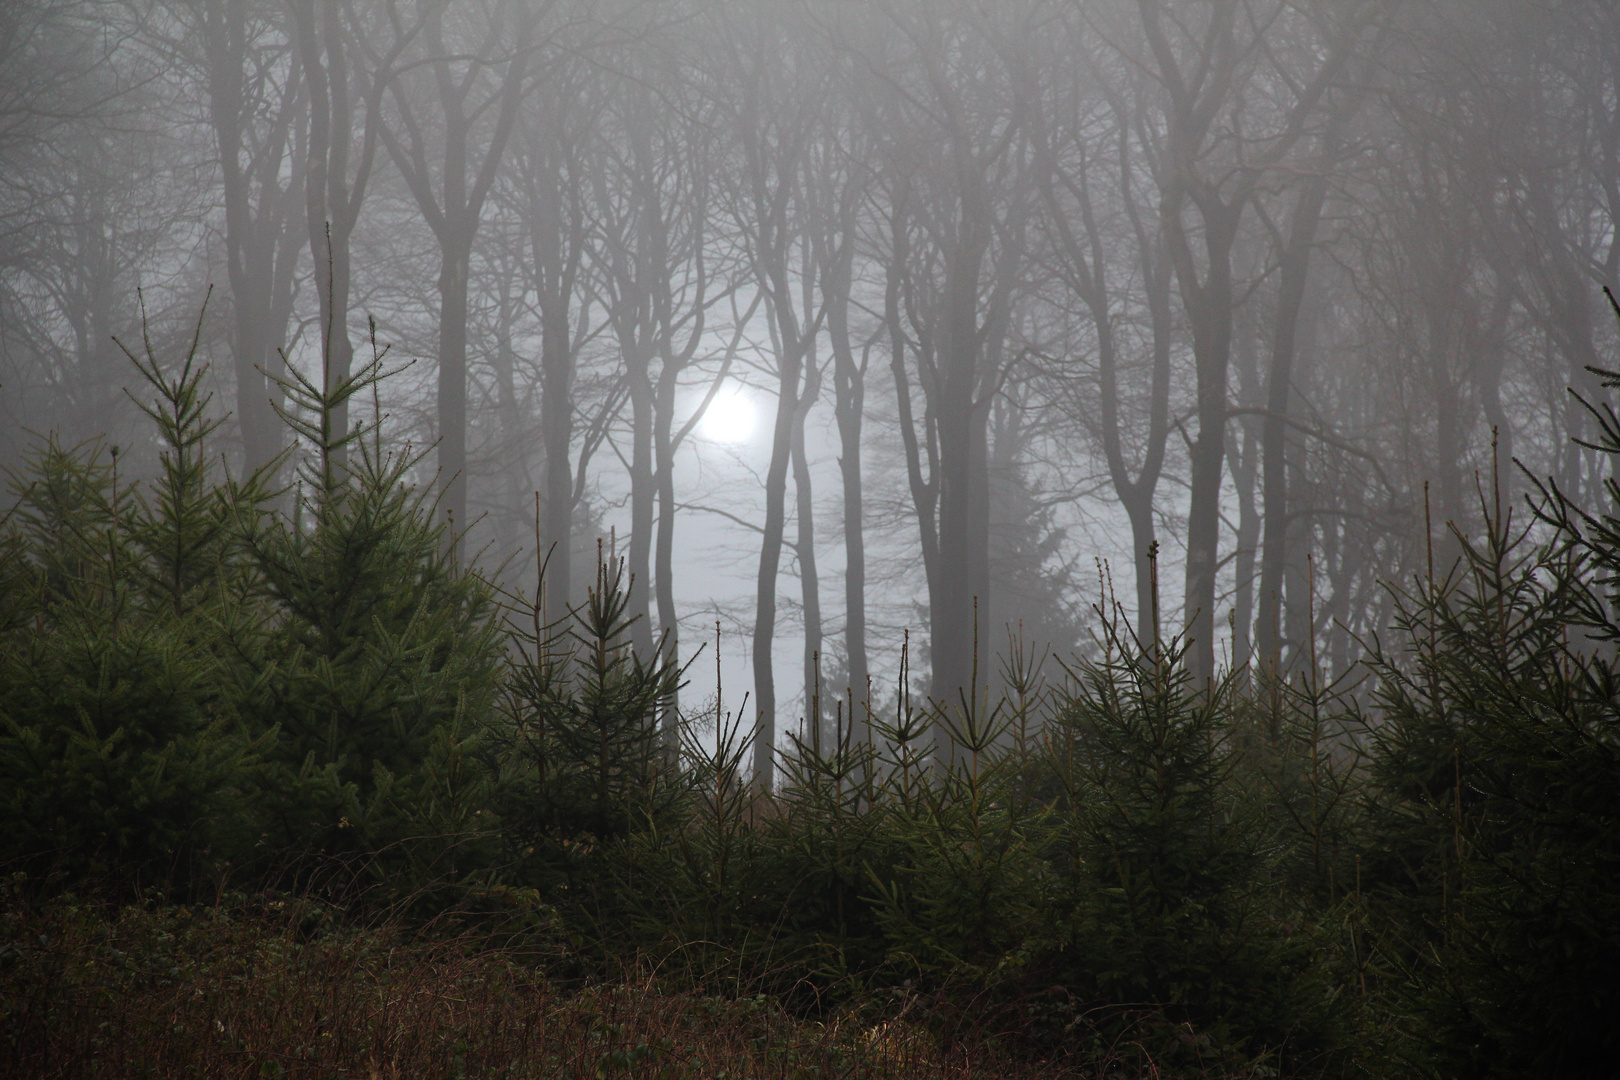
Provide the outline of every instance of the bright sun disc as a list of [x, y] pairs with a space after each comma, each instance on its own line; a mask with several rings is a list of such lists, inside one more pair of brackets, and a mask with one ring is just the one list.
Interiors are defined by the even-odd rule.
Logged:
[[703, 437], [714, 442], [735, 444], [745, 441], [752, 435], [756, 421], [756, 408], [749, 396], [737, 386], [725, 386], [718, 392], [706, 411], [700, 424], [700, 430]]

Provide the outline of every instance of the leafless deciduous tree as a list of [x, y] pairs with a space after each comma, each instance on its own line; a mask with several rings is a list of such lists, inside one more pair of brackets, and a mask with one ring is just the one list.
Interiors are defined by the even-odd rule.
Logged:
[[306, 115], [309, 101], [295, 31], [285, 6], [256, 4], [248, 0], [197, 0], [185, 25], [186, 33], [201, 41], [201, 59], [209, 101], [209, 117], [219, 154], [220, 188], [224, 206], [224, 239], [233, 318], [232, 359], [237, 391], [236, 414], [242, 435], [246, 467], [251, 471], [270, 463], [281, 449], [280, 425], [271, 402], [280, 398], [282, 355], [294, 302], [295, 276], [300, 253], [299, 232], [293, 228], [306, 167]]
[[[1285, 164], [1316, 121], [1366, 34], [1363, 4], [1332, 11], [1280, 0], [1259, 11], [1241, 0], [1218, 0], [1193, 10], [1159, 0], [1138, 0], [1142, 51], [1136, 59], [1150, 70], [1162, 89], [1164, 105], [1154, 166], [1161, 202], [1160, 221], [1192, 334], [1197, 385], [1197, 434], [1191, 446], [1185, 609], [1192, 645], [1190, 657], [1195, 678], [1208, 681], [1215, 675], [1215, 616], [1222, 476], [1225, 464], [1233, 320], [1237, 299], [1233, 277], [1233, 255], [1244, 217], [1264, 180]], [[1288, 25], [1289, 49], [1276, 48], [1274, 30]]]
[[390, 44], [390, 52], [373, 62], [374, 70], [387, 73], [386, 89], [393, 109], [375, 128], [440, 247], [438, 317], [437, 457], [442, 491], [440, 506], [458, 531], [467, 527], [467, 360], [468, 282], [472, 249], [486, 201], [513, 130], [526, 87], [538, 24], [546, 12], [528, 3], [477, 2], [464, 3], [435, 0], [408, 8], [402, 3], [389, 2], [376, 35]]
[[[978, 611], [990, 601], [987, 417], [1010, 362], [1006, 339], [1020, 274], [1033, 190], [1027, 107], [1018, 43], [1028, 9], [1015, 4], [998, 14], [961, 5], [899, 3], [888, 8], [886, 32], [866, 54], [874, 103], [867, 111], [887, 179], [888, 246], [880, 257], [889, 264], [885, 311], [902, 438], [928, 584], [931, 697], [953, 708], [977, 669]], [[953, 741], [943, 720], [934, 736], [941, 762], [954, 758]], [[914, 394], [921, 394], [922, 416], [916, 414]]]

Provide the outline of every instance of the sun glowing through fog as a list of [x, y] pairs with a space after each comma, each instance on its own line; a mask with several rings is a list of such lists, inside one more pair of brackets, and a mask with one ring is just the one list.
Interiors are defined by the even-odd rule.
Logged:
[[706, 411], [699, 425], [700, 434], [706, 439], [717, 443], [738, 444], [747, 441], [755, 430], [757, 419], [757, 408], [749, 393], [734, 385], [727, 385], [720, 389]]

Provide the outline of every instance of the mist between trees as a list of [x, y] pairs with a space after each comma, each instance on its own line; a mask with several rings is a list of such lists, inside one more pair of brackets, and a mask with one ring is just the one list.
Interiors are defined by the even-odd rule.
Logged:
[[[149, 717], [151, 750], [202, 771], [162, 798], [212, 800], [249, 761], [278, 850], [348, 855], [351, 826], [434, 881], [457, 844], [425, 854], [402, 837], [481, 835], [480, 813], [543, 852], [525, 887], [552, 888], [591, 844], [709, 812], [709, 845], [750, 844], [773, 788], [917, 813], [909, 777], [940, 807], [979, 809], [980, 759], [1006, 760], [993, 806], [1079, 807], [1145, 745], [1221, 735], [1188, 782], [1234, 815], [1297, 803], [1243, 802], [1226, 783], [1303, 775], [1238, 749], [1309, 745], [1390, 797], [1345, 830], [1389, 839], [1415, 880], [1386, 954], [1407, 961], [1439, 918], [1445, 977], [1479, 977], [1500, 941], [1451, 936], [1452, 872], [1508, 835], [1465, 822], [1465, 798], [1516, 800], [1510, 776], [1463, 784], [1471, 753], [1447, 711], [1465, 657], [1488, 642], [1489, 596], [1532, 628], [1480, 662], [1507, 672], [1609, 670], [1605, 501], [1613, 497], [1615, 326], [1601, 293], [1620, 279], [1620, 8], [1606, 0], [670, 0], [11, 0], [0, 12], [0, 461], [11, 468], [7, 750], [43, 792], [55, 759], [103, 761]], [[863, 905], [870, 939], [959, 976], [1047, 946], [1049, 909], [1003, 934], [1001, 960], [929, 953], [909, 893], [841, 863], [833, 903]], [[114, 877], [197, 845], [109, 815], [96, 827], [38, 824], [28, 859], [59, 847]], [[1196, 995], [1259, 1046], [1281, 1045], [1299, 1015], [1243, 1014], [1197, 975], [1152, 969], [1152, 1001]], [[70, 738], [45, 677], [90, 690], [102, 663], [127, 666], [131, 698]], [[523, 725], [556, 709], [613, 744], [593, 781], [566, 725], [536, 736]], [[1328, 910], [1354, 893], [1315, 823], [1309, 884]], [[1109, 740], [1084, 784], [1048, 754], [1054, 730]], [[1609, 708], [1601, 677], [1569, 674], [1559, 716]], [[1041, 857], [994, 881], [1002, 899], [1067, 863], [1031, 840]], [[1236, 870], [1210, 894], [1243, 908], [1265, 878]], [[1480, 739], [1533, 760], [1523, 715]], [[471, 733], [503, 743], [470, 796]], [[1064, 818], [1093, 854], [1115, 850], [1099, 820]], [[1512, 872], [1493, 862], [1494, 916], [1509, 923]], [[1565, 734], [1597, 758], [1613, 749], [1580, 721]], [[1348, 946], [1357, 994], [1369, 994], [1365, 942]], [[1393, 749], [1365, 776], [1345, 763], [1375, 744]], [[1035, 810], [995, 826], [1046, 838]], [[946, 843], [913, 860], [949, 878]], [[1434, 991], [1424, 1016], [1471, 1008]], [[1221, 853], [1260, 860], [1250, 833]]]
[[[1152, 639], [1147, 551], [1160, 545], [1163, 627], [1188, 630], [1192, 671], [1297, 669], [1310, 641], [1336, 673], [1392, 612], [1382, 582], [1457, 556], [1446, 525], [1477, 529], [1476, 481], [1523, 486], [1514, 458], [1576, 498], [1599, 489], [1606, 468], [1569, 388], [1598, 393], [1588, 369], [1613, 349], [1613, 327], [1592, 314], [1620, 259], [1620, 18], [1606, 2], [1210, 0], [816, 3], [304, 0], [17, 0], [0, 15], [0, 147], [5, 169], [0, 318], [7, 461], [45, 433], [122, 445], [137, 473], [153, 467], [112, 336], [137, 334], [137, 285], [158, 328], [184, 335], [208, 285], [219, 285], [202, 333], [234, 468], [251, 472], [289, 447], [277, 414], [288, 369], [347, 378], [368, 319], [410, 369], [381, 391], [386, 440], [427, 450], [416, 467], [466, 558], [522, 586], [537, 512], [553, 620], [582, 597], [599, 534], [625, 557], [637, 649], [690, 657], [718, 619], [752, 664], [730, 680], [763, 721], [754, 768], [825, 692], [891, 683], [902, 629], [911, 628], [918, 694], [946, 701], [1013, 638], [1062, 658], [1089, 646], [1088, 609], [1105, 592]], [[704, 410], [735, 401], [730, 427]]]

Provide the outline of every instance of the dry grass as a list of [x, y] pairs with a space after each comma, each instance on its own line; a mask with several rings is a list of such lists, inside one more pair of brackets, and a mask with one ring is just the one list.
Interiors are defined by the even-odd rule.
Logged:
[[0, 919], [0, 1073], [17, 1077], [400, 1078], [762, 1078], [1032, 1078], [1082, 1074], [1049, 1066], [943, 1053], [924, 1031], [903, 1023], [808, 1023], [794, 1019], [769, 1002], [668, 994], [628, 986], [560, 991], [513, 949], [474, 949], [467, 939], [410, 942], [391, 930], [345, 931], [317, 905], [293, 904], [246, 911], [126, 910], [111, 917], [89, 908], [58, 905], [47, 913], [10, 911]]

